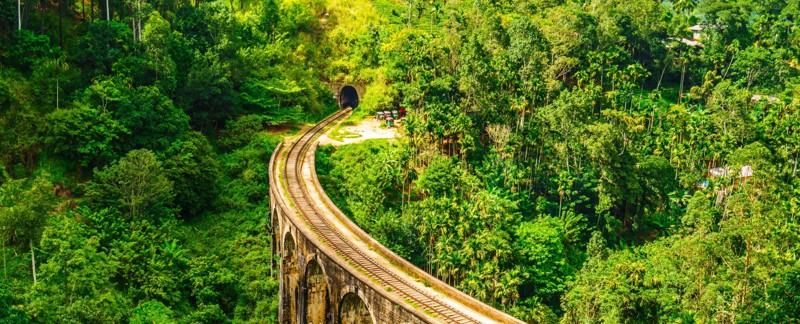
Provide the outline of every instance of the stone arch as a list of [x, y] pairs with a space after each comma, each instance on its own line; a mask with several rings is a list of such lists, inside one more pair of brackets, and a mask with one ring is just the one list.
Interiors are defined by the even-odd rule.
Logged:
[[359, 96], [357, 90], [352, 86], [348, 85], [343, 87], [340, 91], [339, 96], [339, 103], [341, 108], [345, 108], [350, 107], [354, 109], [358, 107], [359, 101]]
[[288, 274], [288, 273], [292, 272], [297, 273], [298, 270], [297, 265], [298, 256], [297, 255], [297, 248], [293, 236], [290, 232], [285, 232], [282, 248], [282, 260], [284, 264], [284, 272]]
[[374, 322], [370, 311], [362, 298], [357, 293], [349, 292], [344, 295], [340, 303], [338, 315], [340, 324], [371, 324]]
[[299, 276], [297, 248], [293, 236], [288, 231], [285, 235], [282, 246], [282, 253], [281, 257], [282, 265], [282, 279], [284, 295], [283, 308], [284, 312], [283, 323], [295, 323], [297, 316], [298, 276]]
[[316, 258], [312, 258], [306, 266], [304, 287], [305, 293], [305, 319], [304, 323], [315, 324], [322, 324], [326, 323], [330, 313], [328, 299], [328, 287], [327, 277], [323, 268]]
[[[278, 253], [278, 240], [280, 236], [280, 230], [278, 217], [279, 217], [277, 210], [274, 205], [272, 201], [270, 203], [270, 222], [269, 227], [271, 243], [270, 250], [270, 260], [269, 262], [271, 271], [278, 267], [278, 261], [276, 257]], [[272, 197], [269, 198], [272, 200]]]

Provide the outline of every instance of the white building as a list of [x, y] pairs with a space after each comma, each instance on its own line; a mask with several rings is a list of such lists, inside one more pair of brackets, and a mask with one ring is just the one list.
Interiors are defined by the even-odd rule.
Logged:
[[702, 37], [701, 33], [702, 35], [703, 26], [702, 26], [699, 24], [689, 27], [689, 30], [692, 31], [693, 34], [692, 39], [695, 40], [700, 40]]

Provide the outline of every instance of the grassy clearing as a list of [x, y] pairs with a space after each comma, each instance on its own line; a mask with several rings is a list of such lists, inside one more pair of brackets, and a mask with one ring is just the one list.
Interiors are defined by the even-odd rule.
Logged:
[[343, 130], [345, 127], [354, 126], [359, 124], [365, 119], [371, 116], [372, 112], [367, 109], [355, 109], [348, 118], [343, 121], [335, 126], [328, 135], [328, 138], [341, 142], [343, 142], [343, 138], [357, 138], [361, 137], [361, 135], [351, 132]]

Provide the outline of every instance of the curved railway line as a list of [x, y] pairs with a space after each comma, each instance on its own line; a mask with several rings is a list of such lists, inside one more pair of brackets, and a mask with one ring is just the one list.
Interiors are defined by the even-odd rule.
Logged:
[[304, 133], [291, 145], [282, 149], [281, 154], [286, 154], [281, 175], [285, 184], [285, 191], [298, 215], [317, 236], [320, 241], [334, 250], [340, 258], [355, 267], [389, 292], [401, 297], [407, 303], [440, 321], [446, 323], [482, 323], [480, 321], [436, 297], [417, 283], [411, 283], [396, 273], [399, 269], [388, 269], [381, 263], [375, 260], [349, 239], [326, 217], [324, 212], [312, 199], [303, 177], [302, 170], [305, 158], [317, 137], [323, 133], [327, 126], [345, 116], [351, 109], [344, 109], [330, 116]]

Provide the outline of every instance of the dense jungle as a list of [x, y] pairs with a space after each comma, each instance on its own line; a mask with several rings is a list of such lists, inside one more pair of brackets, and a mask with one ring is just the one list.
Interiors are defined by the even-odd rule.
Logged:
[[270, 256], [268, 159], [278, 142], [339, 109], [330, 84], [358, 84], [366, 90], [348, 123], [356, 123], [380, 111], [405, 107], [409, 114], [397, 127], [400, 138], [318, 148], [317, 167], [326, 192], [354, 221], [389, 248], [453, 286], [526, 322], [727, 322], [795, 322], [800, 320], [800, 179], [797, 166], [800, 159], [800, 3], [789, 0], [500, 0], [210, 0], [5, 0], [0, 3], [0, 237], [3, 273], [0, 282], [0, 323], [276, 323], [279, 278]]

